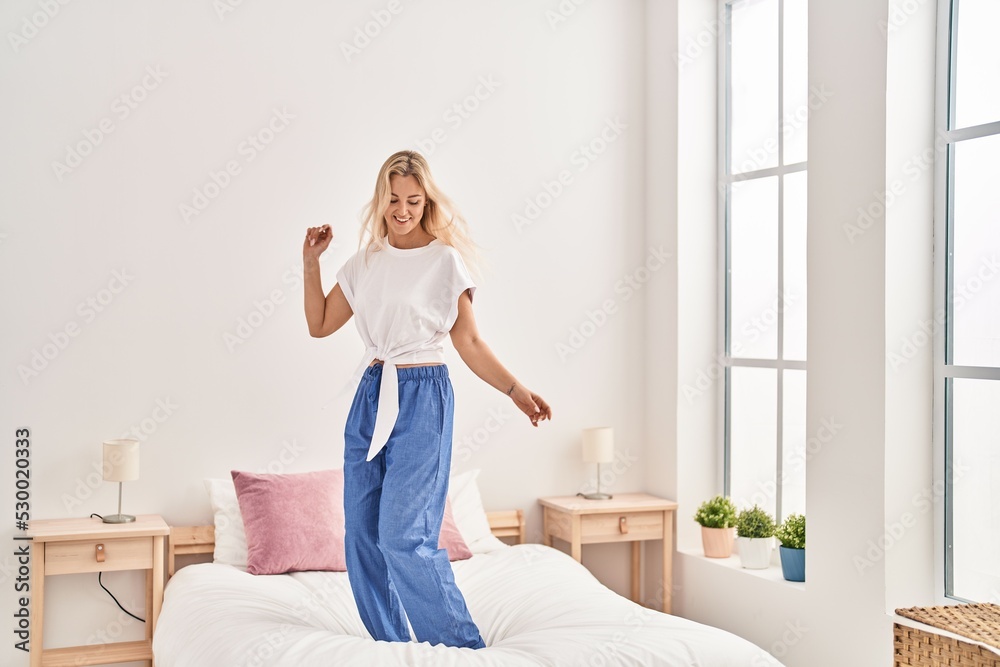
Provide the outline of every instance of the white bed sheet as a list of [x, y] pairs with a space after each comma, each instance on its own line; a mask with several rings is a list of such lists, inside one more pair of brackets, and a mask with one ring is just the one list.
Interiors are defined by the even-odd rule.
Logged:
[[606, 665], [713, 667], [764, 667], [780, 665], [772, 656], [749, 642], [724, 631], [641, 607], [605, 587], [585, 568], [564, 553], [538, 544], [503, 546], [452, 564], [457, 582], [488, 647], [476, 650], [408, 642], [375, 642], [368, 635], [356, 610], [346, 573], [308, 572], [256, 577], [227, 565], [204, 563], [180, 569], [167, 585], [153, 643], [157, 667], [245, 666], [328, 667], [332, 665], [449, 667], [453, 666]]

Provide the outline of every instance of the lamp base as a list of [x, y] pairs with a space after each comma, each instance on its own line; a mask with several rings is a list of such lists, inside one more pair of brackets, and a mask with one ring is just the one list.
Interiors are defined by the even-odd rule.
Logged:
[[117, 524], [134, 522], [136, 519], [136, 517], [132, 515], [118, 514], [111, 515], [105, 516], [102, 519], [104, 523], [113, 523]]
[[608, 499], [612, 499], [614, 497], [610, 494], [602, 493], [591, 493], [587, 494], [579, 494], [583, 497], [587, 499], [600, 500]]

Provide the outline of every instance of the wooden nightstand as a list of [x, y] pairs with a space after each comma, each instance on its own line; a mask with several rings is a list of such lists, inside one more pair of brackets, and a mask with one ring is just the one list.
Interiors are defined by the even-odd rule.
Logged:
[[[35, 667], [46, 665], [93, 665], [144, 660], [152, 662], [152, 638], [163, 597], [164, 573], [163, 546], [170, 529], [159, 515], [138, 515], [135, 522], [123, 524], [107, 524], [96, 518], [82, 518], [47, 520], [31, 520], [26, 534], [33, 539], [31, 613], [32, 636], [30, 646], [30, 666]], [[43, 649], [44, 625], [43, 605], [45, 577], [50, 575], [146, 569], [146, 640], [48, 649]]]
[[621, 542], [632, 542], [631, 600], [639, 602], [640, 547], [641, 541], [663, 539], [662, 577], [663, 581], [663, 612], [671, 613], [673, 532], [673, 519], [677, 502], [642, 493], [622, 493], [608, 500], [589, 500], [579, 496], [567, 496], [539, 498], [539, 502], [543, 507], [543, 541], [548, 546], [552, 546], [552, 537], [559, 538], [569, 543], [572, 557], [581, 562], [581, 548], [583, 544]]

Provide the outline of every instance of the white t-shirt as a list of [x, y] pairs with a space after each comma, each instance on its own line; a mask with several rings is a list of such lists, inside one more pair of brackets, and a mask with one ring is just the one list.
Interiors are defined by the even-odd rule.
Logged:
[[394, 248], [386, 239], [383, 250], [368, 252], [363, 247], [341, 267], [336, 277], [353, 312], [356, 326], [366, 348], [357, 376], [376, 358], [384, 361], [376, 423], [367, 460], [371, 460], [385, 444], [398, 416], [398, 379], [395, 364], [444, 362], [444, 342], [458, 315], [458, 299], [466, 289], [473, 296], [476, 288], [460, 254], [456, 249], [436, 239], [426, 246], [410, 249]]

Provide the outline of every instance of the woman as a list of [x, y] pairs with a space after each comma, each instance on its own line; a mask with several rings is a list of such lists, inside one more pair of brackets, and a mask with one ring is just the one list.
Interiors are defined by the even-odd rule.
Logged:
[[355, 314], [358, 330], [367, 348], [345, 430], [344, 495], [348, 576], [362, 621], [375, 640], [410, 641], [409, 623], [417, 640], [473, 649], [486, 646], [454, 580], [447, 552], [437, 547], [450, 473], [454, 399], [442, 348], [448, 333], [461, 358], [478, 377], [508, 395], [533, 424], [552, 417], [548, 404], [513, 378], [479, 336], [471, 306], [475, 288], [460, 251], [471, 249], [463, 220], [449, 199], [436, 187], [424, 157], [410, 150], [392, 154], [379, 171], [374, 194], [363, 213], [362, 248], [337, 272], [337, 283], [324, 298], [318, 260], [333, 238], [330, 225], [308, 228], [303, 248], [306, 317], [312, 337], [326, 337], [339, 329]]

